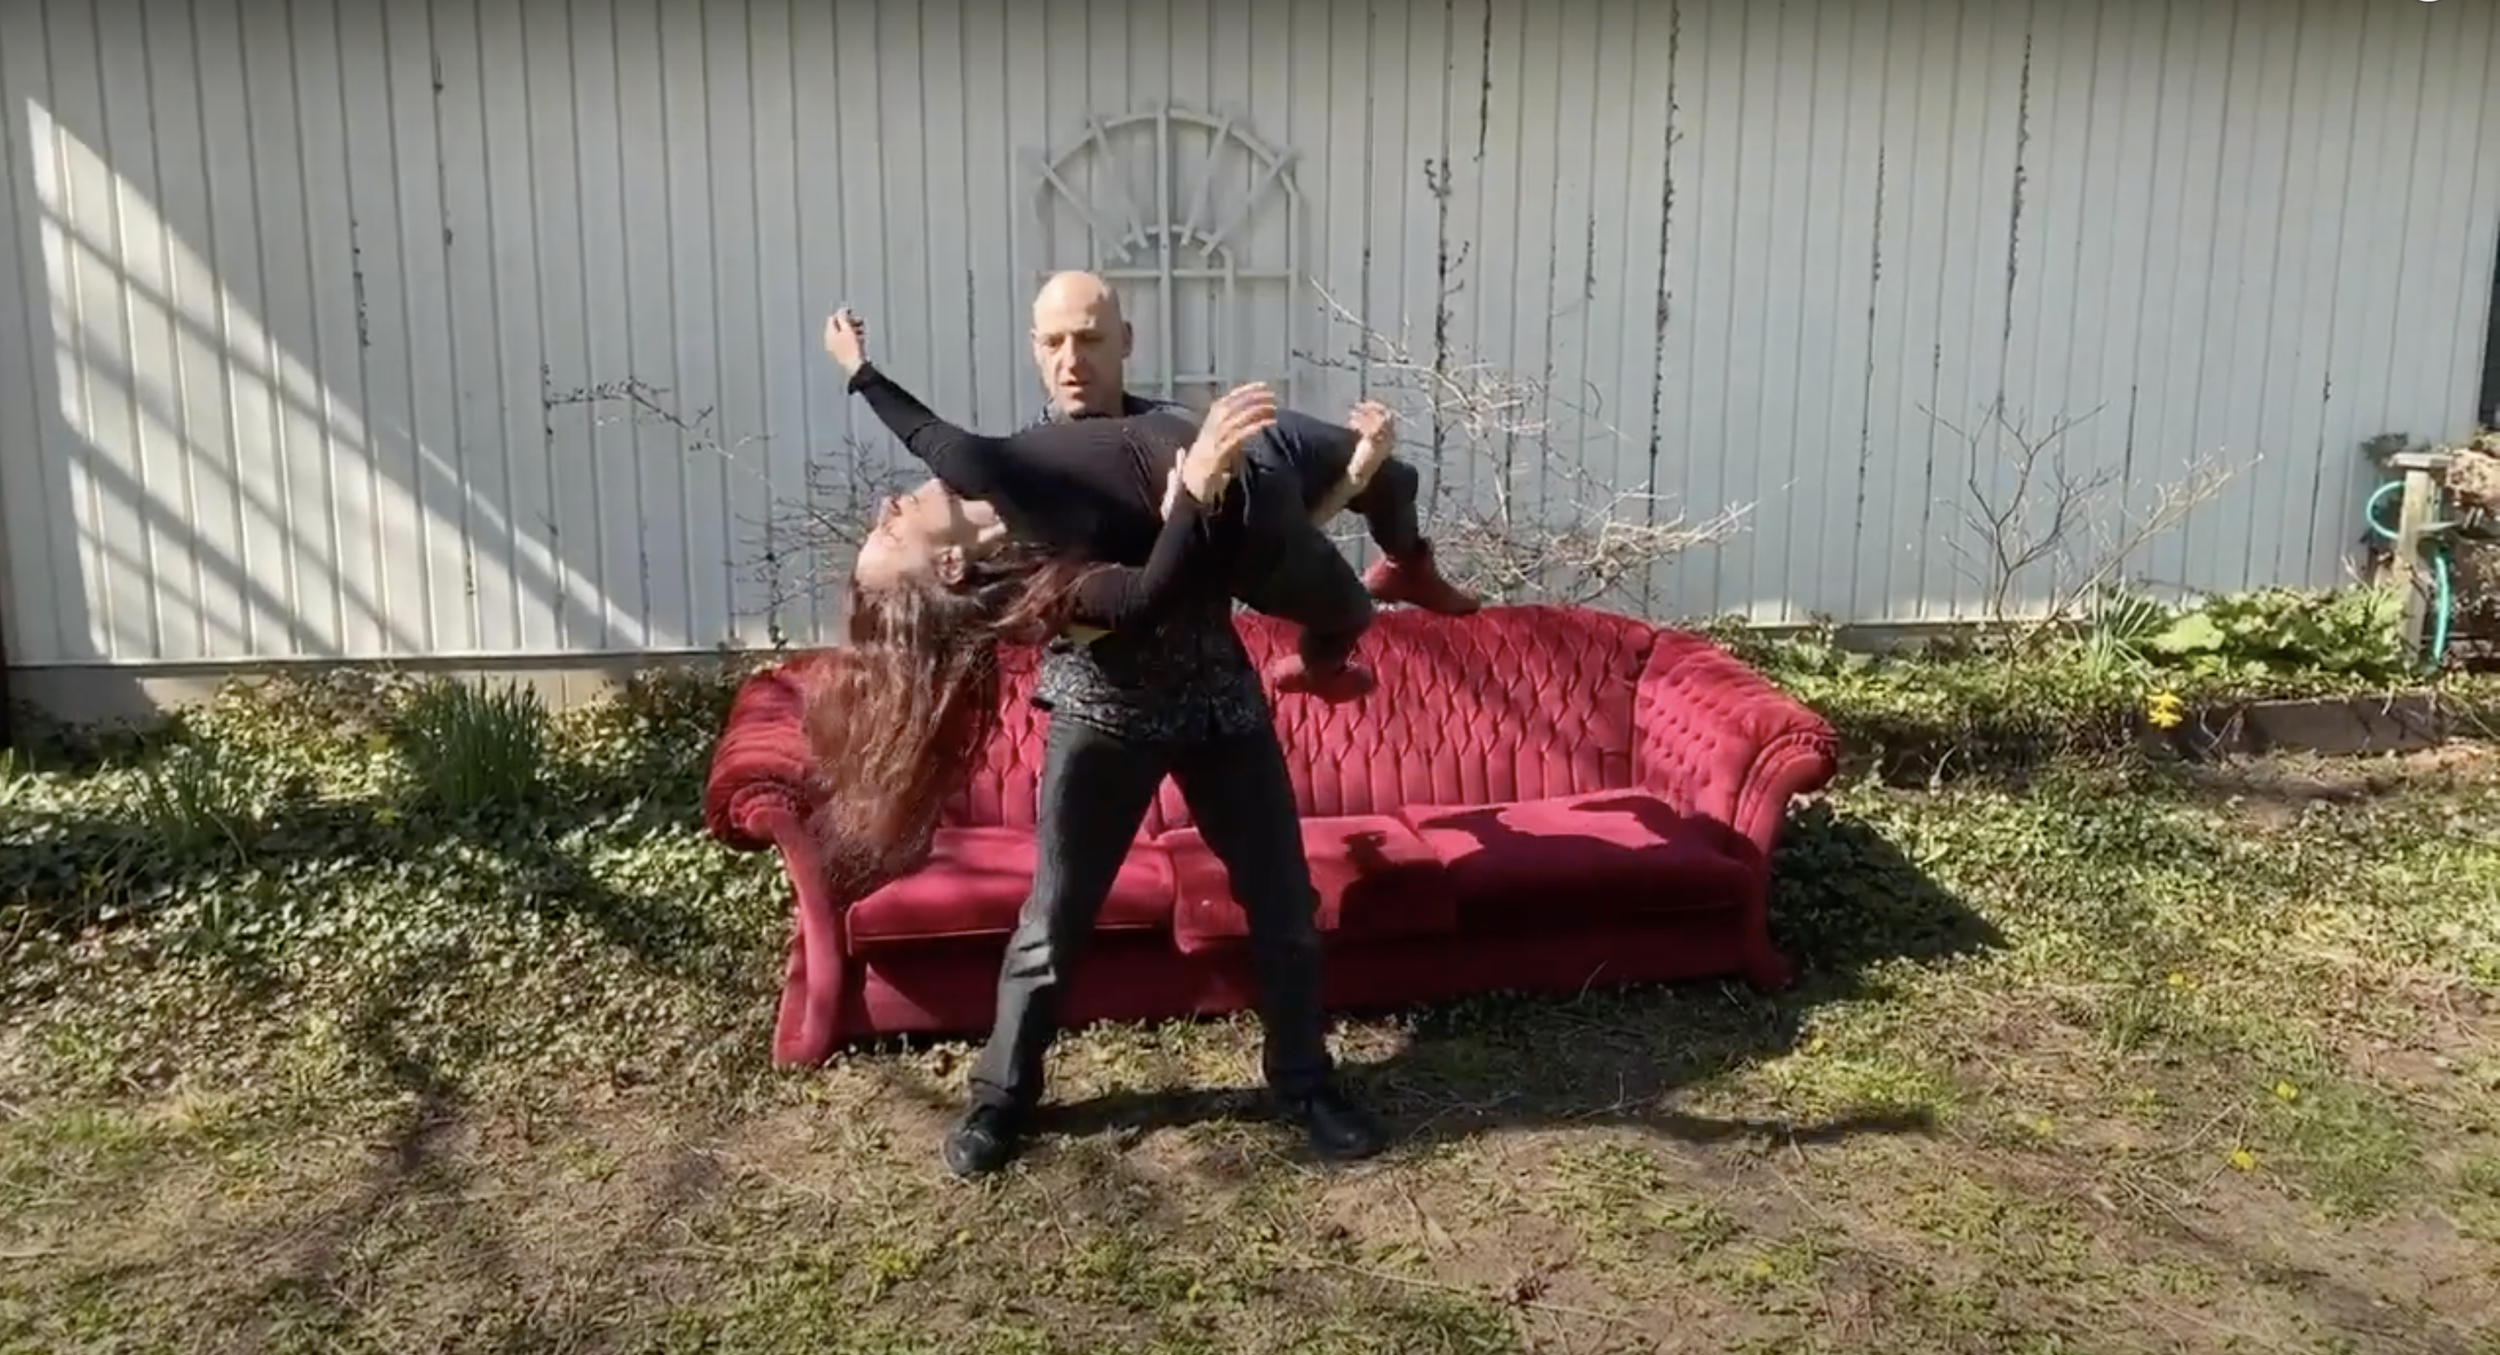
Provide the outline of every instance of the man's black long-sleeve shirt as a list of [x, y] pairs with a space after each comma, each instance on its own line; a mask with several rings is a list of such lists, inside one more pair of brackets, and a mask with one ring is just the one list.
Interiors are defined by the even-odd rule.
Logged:
[[[1146, 625], [1114, 632], [1087, 645], [1060, 637], [1044, 653], [1033, 700], [1056, 720], [1066, 719], [1142, 742], [1180, 743], [1215, 738], [1274, 737], [1273, 715], [1258, 676], [1234, 626], [1230, 592], [1215, 600], [1192, 599]], [[1160, 411], [1195, 420], [1186, 406], [1123, 394], [1122, 416]], [[1065, 418], [1054, 403], [1030, 427], [1091, 421]], [[1246, 504], [1244, 493], [1227, 497]]]

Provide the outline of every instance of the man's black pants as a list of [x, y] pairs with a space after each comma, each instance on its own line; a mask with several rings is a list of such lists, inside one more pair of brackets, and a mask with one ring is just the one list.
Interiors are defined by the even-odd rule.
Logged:
[[1046, 1051], [1057, 1031], [1065, 987], [1092, 934], [1099, 912], [1165, 775], [1173, 777], [1204, 840], [1228, 871], [1233, 894], [1246, 910], [1265, 1041], [1264, 1065], [1270, 1087], [1288, 1099], [1306, 1095], [1328, 1082], [1334, 1069], [1325, 1042], [1317, 898], [1301, 842], [1299, 817], [1281, 749], [1272, 729], [1178, 744], [1129, 740], [1079, 721], [1052, 718], [1037, 793], [1037, 870], [1002, 966], [993, 1032], [970, 1077], [975, 1101], [1021, 1109], [1039, 1101]]

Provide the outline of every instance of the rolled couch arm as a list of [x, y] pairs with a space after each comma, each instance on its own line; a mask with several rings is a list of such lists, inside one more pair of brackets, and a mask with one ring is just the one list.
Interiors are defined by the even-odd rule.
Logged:
[[785, 814], [804, 824], [815, 805], [808, 746], [803, 721], [806, 687], [813, 676], [815, 660], [802, 658], [753, 674], [740, 685], [713, 751], [705, 787], [703, 810], [707, 832], [735, 851], [752, 852], [776, 846], [772, 820]]
[[1635, 767], [1642, 786], [1669, 799], [1680, 810], [1727, 824], [1751, 841], [1766, 862], [1775, 846], [1790, 800], [1825, 786], [1837, 774], [1838, 734], [1824, 718], [1708, 639], [1686, 632], [1662, 629], [1650, 653], [1636, 695]]
[[823, 1064], [839, 1045], [848, 976], [842, 900], [835, 898], [809, 824], [815, 797], [803, 717], [806, 691], [818, 660], [800, 659], [749, 677], [735, 697], [713, 754], [705, 788], [704, 817], [709, 834], [735, 851], [777, 850], [794, 895], [794, 932], [774, 1037], [773, 1060], [784, 1067]]

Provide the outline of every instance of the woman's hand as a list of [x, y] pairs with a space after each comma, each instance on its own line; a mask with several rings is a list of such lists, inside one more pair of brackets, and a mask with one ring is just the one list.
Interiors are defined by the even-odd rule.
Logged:
[[1248, 440], [1272, 426], [1277, 416], [1273, 389], [1263, 383], [1250, 383], [1229, 390], [1212, 402], [1195, 443], [1181, 459], [1178, 472], [1184, 489], [1203, 505], [1214, 505], [1230, 480]]
[[865, 324], [849, 307], [842, 307], [827, 320], [823, 341], [826, 352], [848, 373], [855, 374], [868, 362]]

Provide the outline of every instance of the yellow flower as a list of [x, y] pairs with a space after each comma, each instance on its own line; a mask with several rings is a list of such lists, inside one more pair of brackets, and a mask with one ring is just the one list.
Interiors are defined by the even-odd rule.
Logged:
[[2148, 699], [2146, 706], [2146, 717], [2149, 724], [2158, 729], [2174, 728], [2183, 722], [2185, 712], [2184, 701], [2174, 693], [2165, 690], [2153, 693]]
[[2272, 1089], [2275, 1097], [2280, 1100], [2287, 1103], [2295, 1100], [2300, 1094], [2298, 1087], [2286, 1081], [2278, 1081]]
[[2193, 986], [2193, 980], [2183, 972], [2173, 971], [2167, 975], [2166, 982], [2169, 987], [2175, 990], [2184, 990]]
[[2229, 1165], [2235, 1170], [2244, 1172], [2253, 1170], [2257, 1163], [2255, 1154], [2243, 1146], [2232, 1149], [2228, 1159]]
[[1811, 1038], [1808, 1042], [1804, 1052], [1810, 1055], [1820, 1053], [1827, 1048], [1827, 1042], [1824, 1037], [1818, 1035]]

